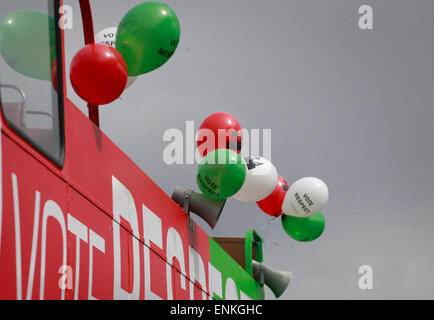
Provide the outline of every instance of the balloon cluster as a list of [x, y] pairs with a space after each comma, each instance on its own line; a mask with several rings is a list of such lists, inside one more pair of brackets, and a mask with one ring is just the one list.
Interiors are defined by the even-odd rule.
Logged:
[[[158, 68], [168, 61], [175, 51], [178, 45], [180, 34], [180, 24], [174, 11], [166, 4], [154, 1], [140, 3], [129, 10], [121, 20], [118, 27], [104, 29], [95, 36], [96, 43], [86, 45], [77, 52], [72, 60], [70, 68], [70, 80], [74, 90], [84, 101], [96, 105], [103, 105], [111, 102], [118, 98], [124, 90], [134, 82], [137, 76], [150, 72]], [[8, 65], [17, 72], [28, 77], [43, 80], [52, 80], [54, 86], [57, 91], [56, 48], [56, 23], [53, 16], [36, 10], [17, 10], [8, 14], [0, 23], [0, 53]]]
[[317, 238], [322, 234], [325, 224], [324, 216], [321, 212], [328, 200], [329, 195], [327, 186], [322, 180], [312, 177], [307, 177], [297, 180], [290, 187], [283, 177], [279, 175], [274, 165], [268, 160], [262, 157], [250, 156], [243, 159], [240, 155], [242, 140], [242, 129], [237, 119], [230, 114], [223, 112], [217, 112], [207, 117], [202, 124], [198, 133], [198, 150], [203, 159], [199, 164], [196, 178], [199, 189], [208, 197], [216, 199], [223, 199], [231, 197], [243, 202], [256, 202], [260, 209], [267, 214], [274, 217], [281, 217], [283, 228], [289, 236], [298, 241], [311, 241]]
[[130, 9], [122, 19], [118, 27], [107, 28], [98, 33], [95, 38], [96, 43], [87, 45], [78, 51], [72, 60], [70, 72], [70, 80], [75, 92], [84, 100], [95, 105], [102, 105], [110, 103], [116, 99], [135, 81], [137, 76], [150, 72], [158, 68], [168, 61], [175, 51], [177, 47], [180, 35], [180, 24], [174, 11], [166, 4], [159, 2], [152, 1], [141, 3]]

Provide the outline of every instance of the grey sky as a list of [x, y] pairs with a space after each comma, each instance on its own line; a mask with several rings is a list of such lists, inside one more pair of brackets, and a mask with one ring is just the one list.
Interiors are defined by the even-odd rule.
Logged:
[[[434, 63], [434, 1], [321, 1], [303, 0], [291, 1], [176, 0], [166, 1], [177, 13], [181, 26], [181, 38], [176, 53], [163, 67], [140, 77], [123, 95], [122, 99], [100, 109], [101, 129], [170, 195], [176, 185], [198, 189], [195, 182], [196, 165], [167, 166], [161, 158], [166, 144], [162, 139], [165, 129], [177, 128], [185, 132], [185, 120], [194, 120], [197, 128], [206, 116], [219, 110], [234, 114], [245, 128], [272, 128], [272, 160], [279, 172], [290, 184], [303, 176], [317, 176], [329, 184], [330, 200], [324, 211], [327, 226], [321, 238], [311, 243], [300, 243], [287, 238], [278, 219], [262, 232], [266, 242], [276, 242], [283, 246], [264, 245], [264, 260], [274, 268], [294, 271], [294, 280], [281, 299], [366, 299], [434, 299], [434, 208], [434, 107]], [[214, 232], [200, 220], [200, 224], [210, 235], [243, 236], [247, 229], [259, 230], [270, 220], [257, 206], [230, 199]], [[117, 25], [128, 10], [142, 1], [92, 0], [95, 31]], [[78, 1], [64, 0], [75, 9], [74, 29], [66, 31], [66, 62], [68, 66], [74, 54], [83, 44]], [[361, 31], [358, 27], [358, 8], [363, 4], [372, 4], [374, 15], [374, 30]], [[374, 290], [358, 289], [358, 267], [365, 264], [372, 265], [374, 273]], [[69, 84], [68, 97], [86, 113], [85, 103], [77, 97]]]

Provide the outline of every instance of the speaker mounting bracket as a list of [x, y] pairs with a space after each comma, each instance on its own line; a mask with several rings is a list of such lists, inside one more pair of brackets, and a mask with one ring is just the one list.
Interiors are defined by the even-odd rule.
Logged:
[[192, 194], [192, 190], [185, 190], [184, 195], [184, 199], [183, 210], [187, 213], [189, 221], [189, 228], [191, 231], [195, 231], [195, 228], [194, 221], [191, 216], [190, 211], [190, 201]]
[[254, 266], [252, 272], [253, 273], [252, 275], [255, 280], [263, 287], [265, 283], [265, 271], [261, 261], [261, 263], [260, 263], [254, 260], [253, 259], [252, 263]]

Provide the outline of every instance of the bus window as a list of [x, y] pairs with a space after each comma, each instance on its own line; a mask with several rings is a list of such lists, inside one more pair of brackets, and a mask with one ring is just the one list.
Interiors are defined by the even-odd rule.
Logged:
[[0, 5], [0, 95], [1, 109], [8, 125], [39, 151], [61, 167], [63, 163], [63, 90], [61, 81], [62, 69], [61, 64], [60, 33], [57, 22], [58, 18], [59, 3], [55, 0], [1, 0]]

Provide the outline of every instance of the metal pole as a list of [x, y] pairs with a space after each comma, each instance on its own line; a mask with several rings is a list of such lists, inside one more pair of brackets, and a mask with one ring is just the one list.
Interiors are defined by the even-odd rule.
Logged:
[[[89, 0], [79, 0], [81, 11], [85, 44], [93, 44], [95, 40], [94, 39], [94, 30], [91, 7]], [[98, 106], [88, 103], [89, 117], [92, 122], [99, 128], [99, 111]]]

